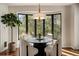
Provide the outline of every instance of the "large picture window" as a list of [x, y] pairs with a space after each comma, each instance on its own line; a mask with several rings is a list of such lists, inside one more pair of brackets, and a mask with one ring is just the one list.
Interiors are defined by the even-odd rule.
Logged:
[[43, 35], [43, 20], [37, 20], [37, 37], [39, 37], [39, 33], [42, 37]]
[[22, 23], [20, 27], [19, 25], [19, 32], [18, 30], [19, 34], [19, 38], [20, 38], [22, 34], [26, 32], [26, 19], [25, 15], [21, 15], [20, 13], [19, 18], [19, 19]]
[[46, 16], [45, 23], [45, 35], [47, 35], [52, 34], [51, 29], [52, 24], [51, 21], [51, 16]]
[[56, 39], [61, 37], [61, 14], [60, 13], [58, 14], [47, 14], [45, 19], [41, 20], [35, 19], [33, 19], [33, 15], [27, 14], [22, 14], [24, 15], [19, 14], [19, 21], [20, 19], [22, 23], [20, 27], [19, 28], [19, 37], [20, 37], [22, 33], [27, 33], [33, 36], [38, 37], [40, 33], [42, 37], [43, 36], [51, 35], [52, 37], [52, 38]]
[[49, 14], [46, 16], [45, 25], [45, 32], [47, 36], [48, 34], [53, 36], [52, 37], [52, 38], [57, 39], [61, 38], [61, 13], [57, 14]]
[[58, 15], [54, 15], [54, 30], [53, 33], [54, 31], [53, 35], [54, 33], [54, 38], [60, 38], [61, 34], [61, 15], [59, 13]]
[[33, 37], [34, 35], [34, 20], [32, 15], [28, 15], [28, 34], [32, 35]]

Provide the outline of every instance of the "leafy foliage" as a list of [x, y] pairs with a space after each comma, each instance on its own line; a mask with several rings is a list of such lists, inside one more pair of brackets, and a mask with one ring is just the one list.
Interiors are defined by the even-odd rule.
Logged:
[[17, 16], [15, 14], [11, 13], [10, 14], [6, 14], [0, 17], [2, 18], [1, 22], [7, 26], [13, 27], [17, 26], [21, 26], [19, 25], [22, 24], [20, 20], [18, 20]]

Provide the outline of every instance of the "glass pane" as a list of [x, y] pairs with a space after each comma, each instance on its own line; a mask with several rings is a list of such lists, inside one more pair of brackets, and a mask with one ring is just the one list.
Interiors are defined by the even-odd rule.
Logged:
[[37, 36], [38, 38], [40, 33], [42, 37], [43, 35], [43, 20], [37, 20]]
[[46, 16], [45, 25], [45, 35], [49, 35], [50, 33], [52, 36], [51, 28], [52, 24], [51, 23], [51, 16]]
[[33, 16], [32, 15], [28, 15], [28, 32], [29, 34], [34, 36], [34, 23]]
[[61, 34], [61, 33], [60, 26], [61, 28], [60, 21], [60, 15], [54, 15], [54, 38], [60, 38]]
[[19, 25], [19, 38], [23, 36], [21, 35], [26, 32], [26, 19], [25, 15], [19, 15], [19, 19], [22, 23], [20, 27]]

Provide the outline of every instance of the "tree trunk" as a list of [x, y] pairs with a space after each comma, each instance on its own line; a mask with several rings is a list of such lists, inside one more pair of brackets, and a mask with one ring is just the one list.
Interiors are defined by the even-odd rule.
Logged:
[[15, 51], [16, 50], [15, 46], [15, 42], [13, 40], [13, 28], [11, 26], [11, 42], [9, 44], [9, 48], [8, 46], [9, 52]]
[[11, 26], [11, 42], [13, 42], [13, 28]]

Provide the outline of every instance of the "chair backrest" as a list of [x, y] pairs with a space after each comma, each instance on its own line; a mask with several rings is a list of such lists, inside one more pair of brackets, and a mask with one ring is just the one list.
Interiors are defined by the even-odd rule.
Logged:
[[[22, 39], [21, 41], [20, 39], [20, 56], [27, 56], [27, 51], [28, 53], [28, 56], [34, 56], [37, 52], [38, 54], [38, 50], [31, 45], [26, 41]], [[26, 47], [27, 45], [28, 47], [29, 48]], [[28, 51], [27, 50], [28, 48]]]
[[27, 55], [26, 52], [27, 54], [26, 45], [27, 43], [22, 39], [20, 39], [20, 56], [26, 56]]
[[38, 51], [35, 47], [31, 46], [28, 46], [28, 56], [33, 56], [38, 53]]
[[52, 38], [52, 34], [51, 33], [47, 33], [46, 37], [53, 39]]
[[[56, 40], [53, 40], [52, 44], [48, 44], [48, 45], [45, 49], [46, 55], [49, 56], [56, 56]], [[50, 41], [50, 43], [51, 43], [51, 42]]]

